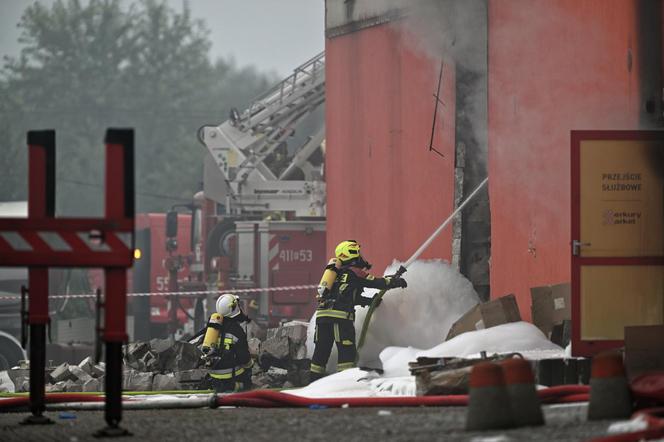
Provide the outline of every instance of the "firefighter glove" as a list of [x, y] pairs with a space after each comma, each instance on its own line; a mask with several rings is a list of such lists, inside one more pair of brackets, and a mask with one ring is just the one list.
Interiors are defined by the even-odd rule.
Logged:
[[391, 280], [390, 284], [390, 288], [406, 288], [407, 286], [407, 281], [401, 278], [395, 278]]

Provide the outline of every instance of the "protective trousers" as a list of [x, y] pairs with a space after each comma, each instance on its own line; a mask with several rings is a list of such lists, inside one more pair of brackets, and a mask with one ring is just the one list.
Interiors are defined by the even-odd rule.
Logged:
[[208, 374], [201, 382], [197, 388], [207, 390], [215, 390], [216, 393], [231, 392], [246, 391], [252, 389], [251, 370], [249, 369], [238, 376], [228, 379], [219, 379], [212, 377]]
[[345, 319], [318, 318], [316, 322], [316, 326], [314, 339], [315, 345], [314, 353], [311, 360], [311, 381], [317, 380], [325, 375], [325, 370], [332, 348], [333, 343], [336, 343], [338, 355], [337, 371], [342, 371], [354, 367], [356, 357], [355, 330], [353, 321]]

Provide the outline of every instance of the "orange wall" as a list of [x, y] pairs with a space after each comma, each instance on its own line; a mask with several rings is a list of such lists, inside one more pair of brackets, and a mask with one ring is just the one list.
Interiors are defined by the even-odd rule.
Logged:
[[[507, 1], [489, 1], [489, 167], [492, 234], [491, 285], [492, 298], [513, 292], [517, 296], [523, 318], [530, 318], [530, 286], [570, 281], [570, 131], [574, 129], [638, 129], [639, 115], [639, 54], [636, 29], [636, 0], [512, 0]], [[631, 71], [628, 67], [628, 52], [632, 52]]]
[[[411, 48], [408, 35], [400, 31], [396, 23], [374, 27], [326, 40], [326, 129], [327, 233], [327, 251], [331, 257], [337, 243], [346, 239], [357, 239], [362, 246], [365, 257], [374, 264], [375, 273], [379, 273], [395, 258], [405, 261], [453, 210], [454, 184], [454, 103], [453, 66], [445, 64], [443, 84], [445, 107], [439, 107], [437, 135], [434, 145], [445, 154], [444, 159], [428, 150], [434, 106], [433, 94], [436, 90], [440, 59], [431, 59]], [[451, 229], [447, 229], [422, 257], [451, 259]]]

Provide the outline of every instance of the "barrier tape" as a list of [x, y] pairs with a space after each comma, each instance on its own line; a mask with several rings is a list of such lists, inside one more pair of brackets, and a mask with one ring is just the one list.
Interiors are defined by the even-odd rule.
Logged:
[[[221, 294], [225, 293], [244, 294], [257, 292], [282, 291], [288, 291], [301, 290], [316, 289], [318, 285], [295, 285], [291, 286], [274, 287], [260, 288], [232, 289], [218, 290], [190, 291], [158, 292], [132, 293], [127, 293], [128, 297], [151, 296], [194, 296], [212, 294]], [[96, 298], [96, 293], [87, 293], [83, 294], [75, 294], [53, 295], [49, 295], [49, 299], [73, 299]], [[20, 300], [22, 297], [18, 296], [0, 296], [0, 300]]]

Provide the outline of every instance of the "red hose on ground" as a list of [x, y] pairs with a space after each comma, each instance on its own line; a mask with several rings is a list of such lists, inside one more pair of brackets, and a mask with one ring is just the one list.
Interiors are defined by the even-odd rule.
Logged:
[[564, 403], [587, 402], [589, 398], [590, 387], [586, 385], [561, 385], [559, 386], [549, 387], [544, 389], [538, 390], [538, 395], [542, 403], [546, 404], [559, 403]]
[[664, 372], [651, 372], [639, 376], [633, 379], [630, 385], [633, 395], [641, 399], [649, 399], [664, 402]]
[[[105, 400], [104, 396], [98, 395], [67, 393], [50, 393], [45, 395], [45, 403], [52, 403], [83, 402], [102, 402]], [[28, 396], [5, 398], [0, 399], [0, 411], [8, 409], [12, 409], [22, 407], [28, 407], [30, 403], [29, 395]]]
[[[260, 406], [264, 406], [269, 403], [276, 407], [308, 407], [313, 406], [340, 407], [346, 405], [350, 407], [396, 407], [419, 406], [464, 406], [468, 404], [468, 395], [432, 396], [374, 397], [328, 398], [310, 398], [269, 390], [255, 390], [253, 391], [228, 395], [218, 397], [217, 403], [221, 406], [253, 406], [246, 402], [249, 399], [258, 399], [262, 401]], [[568, 386], [559, 386], [543, 389], [538, 392], [542, 401], [546, 403], [560, 403], [583, 402], [588, 401], [589, 386], [579, 385], [570, 385]]]
[[[324, 398], [310, 398], [269, 390], [256, 390], [217, 397], [217, 406], [268, 407], [309, 407], [313, 406], [336, 407], [346, 406], [353, 407], [396, 407], [419, 406], [464, 406], [468, 404], [468, 395], [431, 396]], [[588, 401], [590, 388], [586, 385], [561, 385], [547, 388], [537, 391], [541, 401], [545, 404], [583, 402]], [[661, 374], [649, 374], [636, 379], [632, 385], [632, 390], [636, 398], [644, 398], [664, 402], [664, 379]], [[104, 402], [104, 395], [96, 395], [64, 393], [46, 394], [46, 403], [89, 402]], [[0, 411], [22, 407], [27, 407], [29, 403], [29, 396], [0, 399]]]
[[[421, 406], [467, 406], [469, 395], [430, 396], [376, 397], [324, 398], [310, 398], [269, 390], [256, 390], [217, 397], [217, 406], [258, 407], [262, 408], [271, 407], [308, 407], [313, 406], [340, 407], [345, 405], [351, 407], [398, 407]], [[552, 387], [540, 390], [538, 393], [543, 403], [559, 403], [580, 402], [588, 400], [588, 387], [580, 385], [569, 385]], [[104, 402], [104, 396], [72, 393], [54, 393], [46, 395], [46, 403], [91, 402]], [[29, 396], [0, 399], [0, 410], [6, 410], [29, 406]]]
[[218, 405], [229, 405], [240, 406], [241, 402], [248, 398], [269, 401], [273, 406], [292, 407], [308, 407], [313, 406], [340, 407], [346, 405], [350, 407], [390, 407], [413, 406], [466, 406], [469, 398], [465, 395], [451, 396], [428, 396], [406, 397], [362, 397], [340, 398], [310, 398], [269, 390], [256, 390], [248, 392], [234, 394], [218, 397]]

